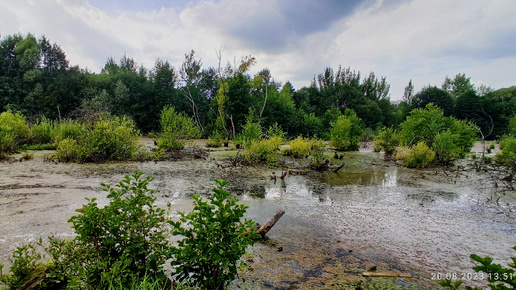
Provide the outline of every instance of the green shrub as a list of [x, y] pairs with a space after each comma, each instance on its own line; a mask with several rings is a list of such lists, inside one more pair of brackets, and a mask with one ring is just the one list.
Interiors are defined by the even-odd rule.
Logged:
[[184, 148], [184, 141], [186, 140], [198, 138], [200, 137], [200, 131], [198, 127], [192, 119], [187, 117], [182, 114], [175, 111], [173, 107], [167, 107], [162, 110], [160, 123], [161, 127], [161, 132], [159, 135], [157, 143], [158, 148], [167, 149], [180, 149]]
[[[131, 177], [127, 177], [114, 187], [103, 184], [104, 191], [108, 192], [109, 204], [101, 209], [93, 198], [81, 209], [77, 210], [80, 214], [72, 217], [69, 221], [77, 235], [75, 239], [80, 245], [79, 249], [87, 251], [87, 255], [80, 262], [85, 271], [77, 278], [84, 281], [89, 285], [107, 286], [108, 281], [115, 281], [123, 285], [130, 285], [135, 277], [141, 278], [150, 273], [154, 273], [164, 279], [160, 268], [165, 262], [167, 255], [168, 243], [162, 228], [165, 218], [165, 211], [154, 204], [155, 199], [154, 192], [146, 187], [153, 180], [149, 177], [143, 179], [141, 172], [136, 171]], [[65, 276], [74, 276], [78, 274], [69, 271]]]
[[454, 144], [456, 146], [455, 153], [458, 157], [462, 158], [466, 156], [470, 152], [474, 145], [477, 139], [477, 130], [472, 126], [465, 121], [461, 120], [457, 120], [453, 118], [451, 118], [452, 121], [449, 129], [452, 135], [453, 134], [455, 139]]
[[290, 155], [294, 158], [304, 158], [310, 155], [310, 145], [308, 140], [303, 138], [302, 136], [298, 136], [298, 137], [290, 142], [290, 145], [288, 151], [288, 155]]
[[[155, 205], [154, 191], [148, 188], [151, 178], [144, 178], [141, 172], [137, 171], [131, 176], [127, 176], [114, 187], [102, 184], [109, 200], [109, 204], [99, 208], [95, 198], [85, 200], [89, 201], [80, 209], [76, 210], [79, 214], [68, 219], [76, 233], [72, 240], [48, 237], [48, 246], [43, 250], [49, 256], [41, 260], [40, 252], [31, 244], [18, 248], [13, 254], [13, 265], [9, 274], [3, 274], [0, 264], [0, 284], [6, 285], [11, 289], [16, 289], [36, 273], [43, 280], [37, 286], [41, 289], [170, 289], [172, 284], [178, 289], [213, 289], [224, 289], [238, 275], [238, 270], [247, 267], [241, 259], [247, 247], [258, 237], [253, 229], [254, 222], [242, 219], [247, 207], [237, 204], [238, 200], [232, 198], [230, 193], [223, 189], [227, 181], [216, 181], [218, 185], [208, 202], [203, 201], [198, 195], [194, 195], [194, 210], [189, 214], [180, 213], [180, 222], [167, 221], [166, 211]], [[165, 276], [163, 267], [166, 262], [170, 260], [176, 275], [172, 278], [180, 280], [181, 284], [173, 283]], [[175, 247], [170, 247], [170, 228], [166, 227], [167, 222], [174, 230], [173, 235], [184, 236]], [[41, 239], [37, 245], [44, 247]]]
[[444, 113], [441, 109], [430, 103], [423, 109], [416, 109], [410, 112], [410, 116], [400, 126], [400, 141], [404, 144], [411, 146], [423, 142], [434, 150], [436, 154], [436, 161], [441, 164], [450, 164], [457, 158], [462, 158], [468, 154], [476, 141], [476, 129], [466, 122], [449, 117], [444, 117]]
[[220, 147], [222, 144], [222, 137], [219, 131], [216, 131], [205, 141], [206, 147]]
[[78, 140], [82, 137], [83, 133], [87, 128], [82, 124], [78, 121], [74, 120], [64, 120], [54, 126], [54, 133], [52, 137], [52, 141], [56, 144], [63, 140], [67, 139]]
[[512, 137], [507, 137], [509, 138], [505, 138], [500, 141], [500, 146], [501, 152], [497, 154], [496, 155], [494, 159], [497, 164], [508, 166], [516, 170], [516, 138]]
[[428, 146], [432, 146], [435, 137], [438, 133], [446, 131], [451, 125], [451, 118], [444, 117], [443, 111], [438, 107], [431, 103], [426, 106], [426, 109], [416, 109], [411, 111], [410, 114], [402, 124], [400, 124], [400, 134], [401, 142], [409, 146], [413, 146], [423, 141]]
[[370, 142], [375, 140], [375, 132], [373, 129], [369, 128], [365, 128], [362, 133], [360, 139], [361, 142]]
[[273, 124], [275, 125], [270, 126], [267, 132], [267, 137], [269, 138], [273, 137], [277, 137], [281, 139], [281, 141], [284, 141], [285, 139], [285, 133], [282, 129], [281, 126], [278, 125], [278, 123]]
[[204, 289], [225, 289], [231, 281], [235, 279], [239, 268], [247, 267], [241, 258], [248, 246], [254, 244], [252, 239], [257, 236], [252, 233], [247, 236], [242, 234], [255, 225], [249, 220], [241, 221], [248, 206], [237, 205], [237, 199], [232, 198], [230, 193], [223, 188], [228, 182], [216, 180], [218, 186], [213, 190], [214, 194], [206, 199], [210, 201], [205, 201], [198, 195], [194, 195], [194, 207], [191, 213], [187, 214], [180, 212], [181, 217], [179, 222], [168, 221], [174, 227], [174, 235], [179, 235], [183, 237], [178, 243], [178, 247], [172, 247], [171, 252], [174, 257], [171, 264], [175, 270], [175, 278], [181, 281], [190, 281]]
[[442, 133], [436, 135], [433, 142], [432, 147], [435, 151], [436, 155], [435, 161], [436, 160], [438, 164], [443, 165], [447, 165], [452, 163], [460, 154], [461, 150], [458, 148], [457, 143], [458, 135], [452, 134], [449, 130]]
[[430, 148], [422, 141], [415, 146], [411, 148], [400, 146], [402, 147], [398, 147], [396, 154], [396, 160], [405, 160], [405, 166], [412, 168], [424, 168], [430, 165], [433, 160], [434, 160], [435, 156], [435, 152]]
[[343, 115], [338, 117], [337, 121], [331, 123], [331, 128], [330, 132], [331, 138], [330, 145], [341, 151], [358, 150], [362, 132], [363, 132], [362, 128], [360, 127], [361, 121], [356, 115], [356, 113], [352, 110], [347, 109]]
[[398, 133], [392, 128], [393, 127], [389, 128], [383, 127], [385, 128], [381, 129], [375, 139], [375, 148], [379, 148], [374, 150], [377, 152], [383, 150], [386, 156], [392, 156], [400, 142], [400, 139]]
[[276, 161], [278, 157], [279, 146], [283, 143], [280, 137], [270, 137], [272, 138], [252, 142], [248, 150], [259, 160], [256, 161], [265, 161], [269, 163], [272, 163]]
[[[125, 117], [109, 117], [102, 114], [97, 120], [87, 126], [81, 125], [71, 121], [66, 123], [60, 124], [58, 133], [55, 139], [57, 140], [56, 145], [57, 158], [61, 161], [102, 162], [109, 160], [129, 160], [142, 157], [143, 149], [138, 143], [140, 135], [139, 131], [135, 129], [133, 122]], [[82, 129], [80, 133], [75, 130]]]
[[41, 256], [35, 248], [34, 244], [31, 243], [18, 248], [13, 252], [12, 259], [13, 264], [10, 269], [11, 275], [5, 274], [5, 276], [2, 272], [3, 265], [0, 265], [0, 284], [4, 284], [10, 289], [18, 289], [22, 284], [26, 282], [30, 274], [38, 267]]
[[10, 111], [7, 111], [0, 114], [0, 158], [6, 153], [10, 153], [16, 151], [20, 145], [24, 142], [28, 141], [29, 133], [29, 127], [26, 122], [24, 116], [19, 112], [14, 114]]
[[[510, 289], [516, 289], [516, 277], [515, 273], [516, 265], [516, 257], [511, 257], [512, 263], [509, 264], [509, 268], [504, 267], [499, 264], [493, 264], [493, 258], [489, 257], [485, 257], [483, 258], [475, 254], [473, 254], [469, 257], [481, 265], [473, 267], [474, 272], [480, 272], [486, 274], [479, 274], [479, 277], [485, 277], [488, 282], [487, 286], [491, 289], [501, 290]], [[462, 282], [460, 280], [452, 282], [452, 277], [438, 283], [446, 289], [453, 290], [460, 289]], [[482, 290], [482, 288], [474, 288], [466, 286], [466, 290]], [[516, 246], [512, 248], [516, 251]]]
[[77, 160], [81, 160], [84, 158], [83, 153], [85, 153], [81, 151], [81, 146], [79, 145], [78, 144], [77, 140], [71, 139], [64, 139], [57, 144], [56, 153], [56, 155], [57, 159], [63, 162], [68, 162]]
[[407, 167], [420, 168], [424, 168], [430, 165], [433, 160], [434, 160], [436, 153], [424, 143], [421, 142], [412, 148], [412, 152], [407, 157], [405, 161], [407, 166]]
[[32, 144], [49, 144], [52, 142], [52, 138], [54, 134], [54, 125], [53, 121], [49, 120], [44, 117], [42, 117], [31, 129], [32, 140], [31, 141]]
[[253, 122], [253, 115], [254, 115], [252, 111], [250, 111], [250, 113], [247, 119], [246, 123], [243, 127], [242, 133], [242, 137], [245, 148], [249, 148], [254, 141], [262, 139], [261, 138], [262, 132], [262, 128], [260, 124], [258, 123]]
[[325, 153], [326, 151], [326, 145], [324, 141], [319, 139], [312, 139], [308, 141], [309, 147], [309, 152], [311, 159], [311, 164], [312, 166], [320, 164], [327, 157]]

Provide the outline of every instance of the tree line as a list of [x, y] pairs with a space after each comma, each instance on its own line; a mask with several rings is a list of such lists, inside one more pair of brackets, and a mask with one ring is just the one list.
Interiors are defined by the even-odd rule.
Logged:
[[225, 139], [233, 139], [243, 130], [251, 111], [255, 122], [266, 128], [277, 125], [291, 137], [302, 135], [307, 137], [330, 138], [329, 127], [348, 109], [353, 110], [362, 122], [361, 126], [376, 131], [384, 127], [398, 127], [414, 109], [425, 108], [430, 102], [444, 111], [444, 116], [468, 121], [477, 126], [481, 138], [492, 139], [502, 136], [507, 132], [509, 120], [516, 110], [516, 87], [496, 90], [483, 86], [476, 88], [465, 74], [459, 74], [452, 78], [446, 77], [441, 87], [428, 85], [416, 93], [411, 80], [406, 88], [402, 101], [396, 105], [390, 101], [390, 86], [384, 77], [378, 77], [372, 72], [365, 76], [350, 68], [326, 68], [312, 80], [311, 85], [296, 90], [290, 82], [282, 83], [275, 80], [267, 67], [252, 76], [248, 70], [257, 62], [253, 56], [244, 56], [237, 63], [222, 65], [222, 53], [218, 53], [219, 67], [205, 67], [193, 50], [185, 54], [183, 63], [178, 69], [165, 60], [157, 59], [153, 68], [149, 69], [139, 65], [133, 58], [124, 55], [117, 61], [110, 57], [99, 74], [74, 66], [70, 66], [65, 53], [58, 45], [41, 36], [15, 34], [2, 37], [0, 44], [0, 111], [20, 112], [30, 121], [34, 122], [42, 117], [55, 120], [70, 119], [87, 119], [96, 114], [103, 113], [132, 119], [138, 129], [145, 133], [158, 131], [160, 126], [160, 115], [164, 107], [172, 107], [178, 112], [193, 119], [203, 137], [220, 136]]

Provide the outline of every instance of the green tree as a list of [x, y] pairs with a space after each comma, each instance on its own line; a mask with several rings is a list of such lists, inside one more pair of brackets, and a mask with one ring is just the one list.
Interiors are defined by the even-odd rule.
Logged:
[[447, 76], [444, 81], [442, 85], [442, 89], [446, 91], [456, 98], [460, 96], [462, 94], [468, 91], [475, 91], [475, 88], [468, 77], [467, 78], [465, 74], [457, 74], [454, 78], [453, 80]]
[[435, 87], [428, 86], [424, 88], [413, 97], [411, 105], [413, 109], [421, 108], [425, 108], [429, 103], [432, 103], [443, 111], [444, 116], [451, 116], [453, 113], [454, 105], [454, 101], [451, 95], [446, 91], [442, 89]]
[[330, 130], [331, 138], [330, 145], [334, 147], [338, 150], [346, 151], [349, 150], [358, 150], [359, 146], [360, 138], [363, 130], [361, 127], [361, 121], [356, 115], [354, 111], [349, 109], [344, 112], [344, 115], [340, 116], [337, 121], [331, 124], [331, 132]]

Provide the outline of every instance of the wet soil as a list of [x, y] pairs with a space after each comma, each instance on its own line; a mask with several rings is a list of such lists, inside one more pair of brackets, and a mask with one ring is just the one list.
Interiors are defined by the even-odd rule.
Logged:
[[[284, 180], [269, 178], [281, 175], [281, 169], [261, 166], [226, 168], [220, 166], [228, 156], [234, 156], [236, 151], [220, 148], [209, 152], [208, 158], [156, 162], [128, 162], [105, 164], [68, 164], [46, 161], [42, 156], [52, 152], [38, 152], [32, 161], [0, 163], [0, 263], [7, 263], [12, 252], [18, 246], [50, 235], [68, 237], [74, 235], [67, 221], [88, 198], [97, 197], [101, 205], [107, 201], [99, 183], [116, 184], [126, 175], [138, 169], [154, 179], [151, 185], [156, 191], [158, 205], [165, 207], [171, 202], [173, 211], [188, 211], [192, 205], [191, 194], [207, 195], [214, 186], [213, 179], [225, 179], [231, 182], [230, 189], [245, 204], [249, 206], [247, 217], [264, 224], [279, 208], [285, 210], [285, 214], [268, 234], [268, 239], [254, 245], [244, 259], [255, 271], [243, 274], [244, 280], [236, 280], [231, 288], [254, 288], [296, 289], [303, 288], [352, 289], [384, 283], [402, 288], [414, 287], [424, 289], [438, 288], [435, 278], [455, 273], [466, 285], [481, 286], [485, 281], [467, 280], [474, 264], [468, 256], [473, 253], [491, 256], [498, 263], [507, 264], [514, 251], [510, 249], [516, 243], [515, 214], [515, 200], [511, 195], [501, 196], [497, 203], [493, 202], [493, 192], [482, 183], [483, 177], [472, 174], [452, 176], [438, 168], [415, 170], [398, 167], [394, 163], [383, 161], [381, 154], [372, 152], [368, 147], [358, 152], [346, 153], [343, 160], [331, 160], [331, 167], [346, 164], [338, 173], [328, 172], [286, 176]], [[362, 277], [361, 273], [375, 266], [378, 271], [410, 273], [414, 278], [386, 279]]]

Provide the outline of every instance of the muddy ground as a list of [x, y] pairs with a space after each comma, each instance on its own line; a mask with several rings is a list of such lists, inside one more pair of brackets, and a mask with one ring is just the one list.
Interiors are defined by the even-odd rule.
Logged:
[[[369, 147], [357, 152], [346, 153], [343, 160], [331, 160], [331, 167], [346, 164], [339, 172], [310, 173], [306, 175], [287, 175], [284, 180], [269, 178], [281, 174], [282, 169], [264, 166], [240, 167], [221, 167], [229, 156], [234, 156], [237, 151], [223, 148], [211, 151], [206, 159], [189, 159], [178, 161], [142, 162], [127, 162], [103, 164], [72, 164], [56, 163], [42, 158], [52, 152], [36, 152], [35, 158], [29, 161], [0, 163], [0, 263], [7, 263], [12, 252], [17, 246], [51, 235], [69, 238], [73, 233], [67, 221], [88, 198], [97, 197], [101, 204], [107, 201], [99, 183], [114, 184], [138, 169], [154, 179], [151, 185], [156, 191], [157, 203], [164, 208], [170, 201], [173, 211], [188, 211], [191, 206], [193, 193], [206, 195], [214, 185], [213, 179], [225, 179], [231, 182], [230, 189], [248, 207], [248, 217], [262, 224], [280, 208], [287, 212], [269, 233], [266, 241], [258, 243], [250, 249], [244, 260], [255, 269], [233, 283], [232, 288], [260, 288], [295, 289], [303, 288], [354, 289], [358, 286], [376, 288], [386, 284], [394, 287], [427, 289], [438, 288], [435, 279], [454, 273], [468, 285], [485, 286], [485, 281], [476, 280], [469, 255], [473, 253], [492, 256], [496, 262], [506, 264], [515, 253], [511, 248], [516, 243], [515, 216], [514, 212], [516, 203], [512, 194], [496, 196], [486, 178], [472, 173], [451, 174], [451, 169], [432, 168], [423, 170], [406, 169], [391, 162], [383, 161], [381, 154], [372, 152]], [[375, 267], [377, 271], [410, 273], [414, 278], [386, 279], [362, 277], [362, 272]], [[289, 163], [296, 168], [304, 164], [299, 163]], [[153, 146], [148, 140], [144, 140], [147, 146]], [[473, 150], [481, 150], [478, 144]]]

